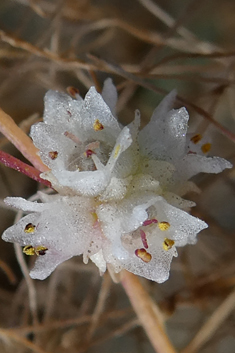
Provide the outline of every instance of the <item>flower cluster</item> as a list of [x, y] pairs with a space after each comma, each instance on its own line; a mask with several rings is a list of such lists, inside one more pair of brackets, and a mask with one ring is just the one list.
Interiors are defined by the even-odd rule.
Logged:
[[207, 227], [206, 223], [188, 214], [187, 210], [195, 204], [182, 198], [186, 192], [198, 189], [189, 179], [200, 172], [218, 173], [227, 168], [231, 168], [231, 164], [222, 158], [206, 157], [211, 145], [200, 135], [187, 135], [188, 114], [185, 108], [170, 110], [175, 97], [175, 91], [168, 95], [154, 112], [150, 122], [139, 132], [140, 113], [136, 110], [134, 122], [125, 127], [121, 126], [116, 117], [115, 111], [117, 91], [109, 78], [105, 82], [102, 94], [97, 93], [94, 87], [90, 88], [84, 100], [75, 92], [73, 98], [66, 94], [50, 91], [45, 96], [44, 121], [31, 127], [31, 136], [43, 162], [49, 167], [49, 171], [41, 174], [41, 178], [48, 180], [57, 193], [52, 195], [40, 192], [38, 195], [41, 202], [32, 202], [19, 198], [6, 198], [6, 204], [30, 213], [4, 232], [3, 240], [19, 243], [27, 255], [37, 255], [35, 266], [30, 274], [32, 278], [45, 279], [62, 262], [74, 256], [83, 254], [85, 264], [90, 259], [98, 266], [100, 273], [104, 273], [107, 267], [117, 273], [124, 269], [157, 282], [163, 282], [168, 278], [170, 265], [173, 257], [177, 255], [176, 247], [195, 243], [197, 233]]

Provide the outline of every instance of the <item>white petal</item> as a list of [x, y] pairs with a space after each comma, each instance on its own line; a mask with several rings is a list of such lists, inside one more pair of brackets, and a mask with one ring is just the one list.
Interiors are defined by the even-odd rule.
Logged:
[[111, 171], [113, 170], [118, 159], [123, 152], [131, 145], [132, 141], [131, 135], [129, 130], [128, 127], [124, 127], [118, 137], [115, 145], [112, 152], [108, 162], [107, 164], [107, 168]]
[[[48, 249], [43, 256], [39, 256], [36, 262], [36, 270], [32, 272], [32, 277], [41, 279], [47, 277], [54, 269], [58, 264], [73, 256], [81, 254], [89, 249], [91, 255], [99, 251], [101, 247], [102, 236], [101, 231], [95, 224], [94, 218], [92, 214], [94, 209], [94, 205], [91, 199], [80, 197], [65, 197], [48, 204], [49, 207], [39, 213], [30, 214], [23, 218], [16, 224], [6, 230], [3, 235], [4, 240], [12, 242], [16, 242], [23, 246], [30, 245], [35, 248], [39, 246], [44, 246]], [[31, 222], [36, 228], [32, 233], [25, 232], [25, 226]]]
[[177, 110], [172, 110], [165, 116], [158, 119], [151, 120], [147, 126], [140, 132], [139, 137], [140, 150], [144, 155], [173, 163], [184, 156], [186, 149], [186, 134], [188, 125], [188, 121], [189, 117], [187, 112], [185, 108], [181, 108]]
[[[218, 157], [207, 157], [194, 154], [189, 154], [184, 157], [184, 159], [179, 164], [179, 170], [182, 171], [182, 175], [185, 180], [189, 179], [193, 176], [201, 172], [208, 173], [213, 173], [217, 174], [221, 172], [225, 169], [228, 168], [228, 169], [232, 168], [232, 164], [226, 160], [222, 158]], [[181, 165], [182, 167], [184, 169], [181, 169]]]
[[135, 117], [134, 121], [130, 123], [127, 127], [129, 130], [131, 136], [132, 142], [131, 144], [121, 155], [115, 166], [114, 171], [115, 176], [119, 178], [125, 178], [131, 175], [135, 174], [139, 166], [140, 157], [139, 154], [139, 146], [137, 140], [139, 130], [140, 122], [140, 115], [139, 111], [135, 111]]
[[186, 211], [190, 211], [190, 208], [196, 206], [196, 203], [192, 201], [188, 200], [186, 200], [175, 194], [170, 192], [165, 192], [164, 194], [164, 198], [167, 202], [173, 206]]
[[132, 246], [132, 253], [126, 260], [120, 261], [122, 266], [127, 270], [137, 275], [142, 276], [148, 279], [161, 283], [167, 280], [169, 276], [170, 265], [173, 257], [175, 256], [175, 248], [174, 246], [166, 252], [163, 248], [164, 235], [159, 235], [153, 234], [148, 237], [148, 241], [149, 247], [146, 251], [152, 256], [151, 260], [147, 263], [143, 261], [143, 260], [136, 256], [135, 252], [136, 248]]
[[106, 201], [104, 202], [115, 200], [122, 200], [125, 195], [127, 191], [127, 189], [132, 179], [132, 176], [129, 177], [124, 179], [119, 179], [115, 177], [112, 177], [110, 183], [106, 189], [101, 195], [99, 198], [100, 201]]
[[174, 170], [175, 172], [175, 167], [170, 163], [168, 162], [151, 159], [151, 160], [146, 159], [143, 158], [141, 162], [141, 169], [142, 173], [151, 175], [153, 178], [160, 182], [161, 187], [165, 188], [166, 187], [167, 187], [171, 180]]
[[[66, 126], [62, 125], [55, 125], [47, 125], [43, 123], [39, 123], [32, 126], [30, 134], [33, 140], [35, 146], [40, 150], [39, 154], [42, 160], [49, 168], [54, 169], [63, 169], [67, 168], [70, 158], [73, 154], [73, 151], [76, 151], [77, 145], [74, 141], [65, 136]], [[56, 158], [53, 159], [50, 155], [52, 153], [56, 153]]]
[[45, 256], [39, 256], [36, 260], [34, 268], [30, 271], [30, 277], [33, 279], [43, 280], [45, 279], [55, 270], [58, 265], [72, 257], [73, 255], [62, 256], [61, 254], [55, 253], [55, 254], [47, 252]]
[[102, 96], [106, 104], [107, 104], [111, 111], [114, 117], [116, 114], [116, 106], [118, 97], [116, 88], [113, 83], [111, 78], [107, 78], [104, 82], [102, 93]]
[[105, 273], [106, 269], [106, 260], [105, 262], [102, 250], [99, 250], [99, 252], [91, 256], [90, 258], [95, 264], [99, 269], [101, 275]]
[[81, 194], [87, 196], [91, 196], [95, 197], [105, 190], [111, 179], [111, 175], [107, 169], [91, 171], [82, 172], [76, 171], [72, 172], [64, 170], [65, 171], [54, 171], [54, 174], [58, 181], [60, 186], [68, 187], [72, 190], [77, 194]]
[[[102, 141], [104, 141], [108, 144], [112, 145], [114, 140], [116, 139], [121, 130], [118, 123], [116, 119], [112, 114], [108, 106], [104, 101], [101, 95], [96, 91], [94, 87], [91, 87], [85, 97], [84, 102], [81, 109], [79, 113], [81, 122], [81, 126], [80, 128], [85, 139], [92, 139]], [[97, 119], [103, 126], [103, 130], [99, 131], [95, 131], [93, 126]]]
[[9, 206], [16, 208], [25, 212], [41, 212], [47, 208], [47, 205], [40, 203], [28, 201], [22, 198], [18, 197], [8, 197], [4, 199], [4, 202]]
[[46, 94], [44, 100], [45, 105], [44, 112], [44, 122], [47, 124], [55, 125], [59, 124], [63, 124], [67, 125], [69, 121], [78, 119], [78, 113], [80, 109], [82, 102], [77, 100], [72, 99], [69, 95], [55, 91], [50, 90]]
[[154, 111], [152, 115], [151, 120], [153, 122], [160, 119], [164, 119], [164, 118], [167, 114], [173, 107], [173, 104], [176, 98], [177, 92], [174, 88], [164, 99], [163, 99]]
[[183, 246], [187, 244], [194, 244], [196, 241], [196, 237], [199, 232], [204, 229], [208, 227], [205, 222], [197, 218], [190, 215], [186, 212], [170, 205], [167, 202], [159, 200], [155, 205], [157, 213], [157, 218], [159, 222], [166, 221], [171, 225], [168, 230], [163, 232], [166, 237], [174, 240], [176, 246]]

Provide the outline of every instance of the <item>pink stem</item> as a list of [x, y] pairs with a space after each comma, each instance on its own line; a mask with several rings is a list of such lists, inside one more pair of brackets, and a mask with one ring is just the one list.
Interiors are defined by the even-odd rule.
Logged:
[[45, 180], [40, 177], [41, 172], [35, 168], [23, 162], [7, 153], [0, 150], [0, 162], [4, 164], [6, 166], [16, 170], [26, 175], [34, 180], [43, 184], [47, 186], [47, 187], [51, 187], [51, 183], [49, 181]]

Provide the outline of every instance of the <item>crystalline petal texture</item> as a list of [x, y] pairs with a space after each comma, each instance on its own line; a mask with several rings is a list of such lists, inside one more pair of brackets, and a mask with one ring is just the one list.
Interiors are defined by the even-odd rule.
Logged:
[[[32, 278], [44, 279], [62, 262], [74, 256], [83, 254], [83, 260], [86, 264], [90, 258], [97, 266], [101, 274], [105, 272], [107, 263], [111, 271], [118, 272], [124, 269], [157, 282], [164, 282], [169, 276], [170, 265], [173, 257], [177, 255], [176, 247], [195, 243], [197, 234], [207, 227], [206, 223], [184, 212], [195, 204], [181, 197], [189, 190], [197, 190], [196, 186], [188, 180], [199, 172], [218, 173], [227, 168], [231, 168], [231, 164], [222, 158], [205, 156], [209, 147], [199, 135], [192, 136], [187, 134], [189, 116], [185, 108], [170, 110], [176, 94], [174, 91], [168, 95], [154, 112], [150, 121], [143, 130], [139, 132], [140, 120], [140, 113], [136, 110], [134, 122], [123, 128], [116, 119], [117, 91], [110, 79], [105, 81], [102, 95], [96, 92], [95, 87], [91, 87], [84, 99], [78, 96], [76, 100], [63, 93], [49, 91], [45, 97], [44, 121], [31, 127], [31, 136], [43, 162], [51, 169], [40, 176], [50, 181], [57, 195], [38, 194], [38, 199], [42, 202], [30, 202], [20, 198], [8, 198], [4, 201], [9, 205], [29, 213], [16, 224], [6, 230], [2, 236], [5, 241], [16, 242], [23, 246], [26, 254], [37, 254], [35, 266], [30, 273]], [[202, 140], [198, 146], [194, 146], [199, 140]]]

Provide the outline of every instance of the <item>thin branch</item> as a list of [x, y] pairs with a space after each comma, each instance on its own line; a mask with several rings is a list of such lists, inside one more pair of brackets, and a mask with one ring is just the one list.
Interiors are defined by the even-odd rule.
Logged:
[[162, 320], [153, 308], [155, 306], [152, 301], [152, 300], [142, 285], [137, 277], [131, 273], [124, 270], [121, 273], [121, 282], [137, 315], [151, 342], [154, 348], [157, 353], [176, 353], [176, 351], [172, 345], [163, 327]]
[[[14, 242], [14, 246], [17, 260], [20, 266], [22, 272], [26, 281], [27, 287], [28, 287], [29, 303], [30, 309], [32, 316], [34, 325], [38, 323], [37, 307], [36, 290], [33, 281], [30, 277], [29, 275], [29, 271], [24, 258], [23, 255], [21, 246], [15, 243]], [[21, 211], [19, 213], [22, 215]]]
[[112, 282], [111, 283], [111, 279], [108, 273], [106, 273], [103, 278], [102, 286], [101, 287], [96, 305], [94, 312], [92, 316], [92, 320], [89, 328], [87, 334], [86, 341], [92, 340], [91, 339], [94, 333], [98, 323], [98, 321], [101, 315], [104, 308], [107, 297], [109, 294], [110, 287]]
[[20, 344], [27, 348], [36, 353], [49, 353], [47, 350], [47, 352], [33, 343], [31, 342], [27, 339], [17, 335], [14, 333], [8, 330], [2, 329], [0, 327], [0, 337], [11, 341], [15, 341], [15, 342]]
[[47, 171], [48, 169], [43, 163], [40, 158], [37, 154], [38, 150], [34, 145], [32, 141], [16, 124], [13, 119], [0, 108], [0, 130], [5, 137], [23, 154], [25, 158], [29, 160], [38, 170], [43, 171]]
[[[139, 320], [135, 318], [130, 320], [126, 323], [122, 325], [116, 329], [112, 330], [110, 333], [106, 334], [105, 335], [98, 338], [97, 339], [90, 342], [89, 347], [90, 348], [94, 346], [99, 345], [104, 342], [114, 337], [117, 337], [122, 336], [139, 325]], [[77, 353], [82, 353], [87, 351], [87, 347], [85, 346], [79, 349]]]
[[[155, 85], [137, 77], [131, 73], [127, 72], [122, 68], [120, 66], [109, 63], [106, 61], [89, 54], [89, 58], [96, 62], [100, 67], [98, 68], [102, 71], [105, 71], [107, 68], [113, 71], [113, 73], [117, 74], [139, 85], [159, 94], [167, 95], [169, 93], [164, 89], [156, 87]], [[214, 120], [212, 116], [202, 108], [178, 95], [177, 94], [176, 98], [179, 102], [184, 104], [186, 107], [190, 107], [200, 115], [209, 121], [213, 125], [223, 134], [232, 141], [235, 142], [235, 134], [233, 133], [218, 122]]]
[[202, 327], [193, 339], [186, 348], [183, 349], [182, 353], [193, 353], [198, 351], [215, 333], [219, 327], [229, 316], [234, 309], [235, 307], [235, 288], [230, 294], [214, 312]]
[[7, 276], [10, 283], [12, 284], [16, 284], [17, 280], [15, 275], [9, 266], [2, 260], [0, 260], [0, 267], [4, 272]]
[[[65, 329], [70, 327], [73, 326], [84, 325], [82, 324], [90, 323], [92, 319], [92, 315], [84, 315], [70, 319], [54, 321], [50, 320], [52, 321], [46, 323], [34, 325], [17, 327], [8, 329], [11, 332], [17, 333], [21, 335], [26, 335], [32, 333], [37, 333], [47, 331], [50, 329], [52, 330], [61, 329]], [[123, 317], [128, 316], [133, 312], [131, 307], [126, 309], [118, 310], [114, 310], [110, 312], [102, 314], [100, 319], [101, 322], [105, 323], [110, 320], [115, 319], [119, 319], [117, 318], [123, 319]]]

